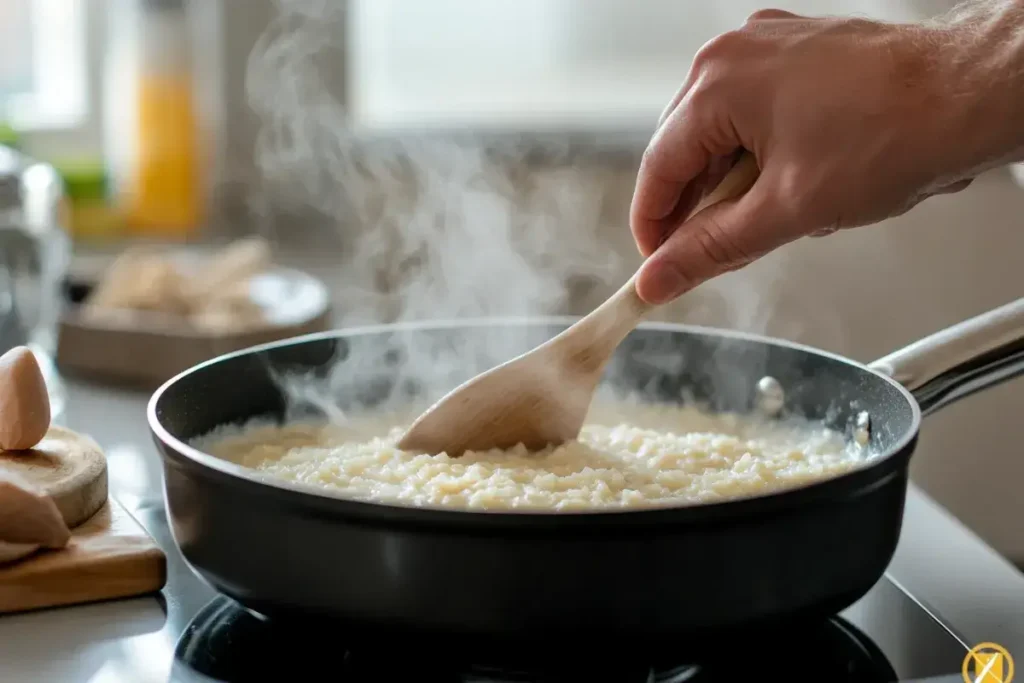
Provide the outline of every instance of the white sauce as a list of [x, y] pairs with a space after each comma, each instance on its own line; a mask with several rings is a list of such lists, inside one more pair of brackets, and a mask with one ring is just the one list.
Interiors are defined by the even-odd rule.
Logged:
[[630, 508], [703, 503], [764, 494], [840, 475], [864, 463], [866, 452], [862, 444], [845, 442], [841, 434], [811, 423], [780, 422], [709, 413], [690, 407], [623, 404], [595, 407], [578, 441], [532, 453], [518, 447], [507, 451], [469, 452], [458, 458], [404, 452], [394, 447], [409, 419], [381, 416], [352, 418], [347, 424], [292, 424], [281, 426], [254, 423], [243, 428], [223, 428], [192, 443], [202, 451], [257, 470], [270, 477], [335, 491], [348, 498], [378, 502], [485, 510]]

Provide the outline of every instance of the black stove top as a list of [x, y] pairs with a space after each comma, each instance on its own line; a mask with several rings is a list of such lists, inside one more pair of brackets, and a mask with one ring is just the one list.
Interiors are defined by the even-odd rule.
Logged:
[[[891, 683], [930, 680], [957, 681], [968, 648], [921, 605], [890, 579], [884, 577], [864, 598], [838, 616], [823, 623], [723, 644], [696, 657], [670, 651], [653, 656], [593, 647], [569, 637], [551, 652], [512, 656], [495, 646], [484, 649], [405, 638], [380, 638], [369, 642], [314, 623], [274, 623], [251, 613], [229, 599], [215, 593], [192, 573], [178, 555], [168, 556], [168, 583], [165, 592], [168, 634], [176, 643], [170, 683], [230, 683], [246, 681], [433, 682], [459, 682], [574, 683], [578, 681], [617, 683], [695, 683], [750, 682], [783, 674], [789, 683]], [[132, 511], [165, 548], [173, 547], [162, 507], [152, 506]], [[464, 655], [468, 649], [474, 653], [471, 660]]]
[[[845, 619], [837, 618], [800, 633], [787, 633], [753, 643], [735, 644], [735, 653], [723, 652], [692, 663], [669, 652], [660, 657], [632, 656], [629, 651], [596, 653], [583, 642], [559, 642], [559, 652], [512, 657], [500, 652], [481, 653], [480, 649], [398, 639], [365, 643], [351, 642], [329, 630], [277, 625], [252, 615], [226, 598], [215, 599], [200, 611], [179, 640], [175, 655], [181, 666], [215, 680], [284, 680], [290, 676], [302, 680], [318, 680], [317, 672], [328, 668], [332, 680], [357, 682], [384, 681], [428, 681], [440, 683], [513, 682], [577, 683], [599, 681], [658, 683], [749, 681], [777, 666], [788, 670], [786, 680], [795, 683], [870, 683], [895, 681], [899, 678], [885, 656], [869, 638]], [[474, 652], [472, 659], [465, 657], [465, 650]]]

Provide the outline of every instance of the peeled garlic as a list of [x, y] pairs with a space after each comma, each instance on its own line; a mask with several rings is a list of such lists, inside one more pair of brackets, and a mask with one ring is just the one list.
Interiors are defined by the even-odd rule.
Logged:
[[51, 416], [49, 396], [41, 370], [32, 351], [25, 346], [12, 348], [0, 358], [0, 450], [26, 450], [34, 447], [43, 439], [49, 429]]
[[0, 565], [6, 564], [16, 561], [32, 554], [41, 548], [38, 544], [16, 544], [10, 543], [0, 540]]
[[40, 492], [30, 483], [11, 472], [0, 471], [0, 540], [8, 544], [23, 545], [36, 545], [48, 548], [63, 548], [70, 539], [70, 531], [52, 498]]

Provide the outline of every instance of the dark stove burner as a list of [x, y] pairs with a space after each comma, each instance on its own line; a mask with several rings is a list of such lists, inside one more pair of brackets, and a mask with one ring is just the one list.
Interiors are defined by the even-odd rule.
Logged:
[[559, 657], [532, 653], [529, 661], [486, 653], [475, 657], [488, 663], [470, 663], [463, 659], [469, 646], [451, 639], [435, 643], [399, 636], [379, 638], [372, 643], [358, 643], [330, 628], [272, 622], [256, 616], [225, 597], [218, 597], [205, 606], [188, 625], [175, 648], [177, 680], [249, 681], [254, 680], [328, 680], [344, 682], [505, 683], [573, 683], [577, 681], [619, 683], [709, 683], [747, 682], [784, 674], [788, 683], [894, 683], [898, 677], [877, 647], [857, 629], [838, 616], [812, 628], [747, 638], [707, 653], [701, 661], [680, 663], [669, 656], [653, 658], [595, 648], [569, 637], [559, 646]]

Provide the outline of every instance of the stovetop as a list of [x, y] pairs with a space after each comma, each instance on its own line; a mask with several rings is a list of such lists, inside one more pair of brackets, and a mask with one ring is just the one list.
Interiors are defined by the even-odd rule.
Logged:
[[[366, 642], [314, 624], [277, 624], [251, 613], [201, 582], [173, 550], [168, 556], [168, 581], [164, 594], [167, 636], [176, 642], [170, 683], [228, 683], [257, 680], [288, 681], [390, 682], [397, 681], [498, 683], [503, 681], [557, 683], [582, 681], [616, 683], [711, 683], [756, 681], [783, 673], [789, 683], [899, 683], [928, 680], [958, 681], [967, 648], [952, 632], [888, 576], [882, 579], [865, 597], [838, 616], [816, 625], [726, 644], [696, 658], [668, 651], [655, 657], [592, 648], [569, 637], [554, 650], [510, 656], [499, 647], [472, 649], [453, 644], [396, 638]], [[162, 506], [137, 508], [132, 511], [164, 548], [174, 548]]]

